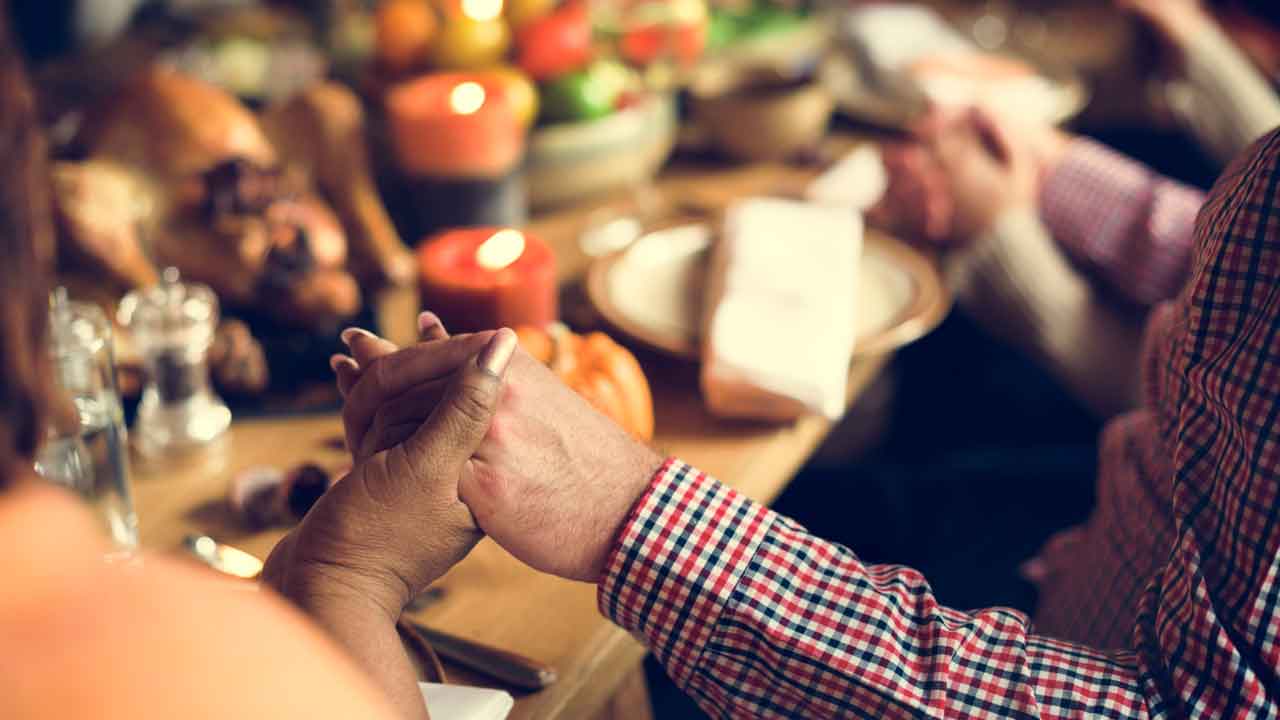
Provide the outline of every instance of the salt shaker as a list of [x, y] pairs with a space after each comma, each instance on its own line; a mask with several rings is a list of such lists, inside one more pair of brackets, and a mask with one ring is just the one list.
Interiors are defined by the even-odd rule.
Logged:
[[197, 447], [211, 442], [223, 433], [230, 424], [231, 412], [213, 390], [210, 383], [207, 356], [219, 319], [218, 301], [211, 289], [203, 284], [181, 282], [175, 267], [164, 270], [160, 285], [130, 293], [120, 304], [120, 321], [130, 329], [147, 368], [147, 382], [139, 405], [135, 436], [139, 449], [148, 453]]

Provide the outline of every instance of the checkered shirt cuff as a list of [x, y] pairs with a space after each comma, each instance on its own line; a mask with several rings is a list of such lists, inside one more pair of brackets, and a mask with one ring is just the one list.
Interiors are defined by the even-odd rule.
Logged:
[[773, 513], [724, 486], [704, 473], [676, 459], [669, 459], [656, 474], [649, 488], [633, 510], [610, 557], [597, 593], [601, 613], [628, 631], [645, 634], [651, 648], [676, 683], [684, 688], [691, 680], [703, 651], [724, 609], [773, 522]]
[[1065, 155], [1046, 176], [1041, 193], [1042, 216], [1047, 227], [1068, 253], [1077, 259], [1101, 265], [1112, 259], [1121, 248], [1119, 243], [1131, 233], [1137, 210], [1147, 203], [1149, 172], [1140, 164], [1094, 141], [1080, 138], [1071, 143]]

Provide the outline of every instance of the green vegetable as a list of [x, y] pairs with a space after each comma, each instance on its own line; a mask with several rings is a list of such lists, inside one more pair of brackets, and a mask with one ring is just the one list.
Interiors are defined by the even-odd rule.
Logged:
[[711, 49], [719, 49], [731, 44], [739, 36], [739, 20], [737, 15], [726, 12], [715, 10], [711, 14], [708, 26], [707, 46]]
[[610, 114], [630, 82], [631, 72], [616, 62], [598, 61], [582, 71], [567, 73], [544, 84], [541, 97], [542, 119], [547, 122], [577, 122], [598, 119]]
[[708, 29], [708, 48], [721, 49], [741, 40], [760, 35], [788, 30], [803, 22], [805, 15], [800, 12], [761, 3], [744, 12], [716, 9], [711, 12]]
[[739, 28], [741, 35], [753, 35], [784, 30], [792, 28], [803, 20], [803, 16], [793, 11], [771, 6], [764, 6], [755, 9], [741, 18]]

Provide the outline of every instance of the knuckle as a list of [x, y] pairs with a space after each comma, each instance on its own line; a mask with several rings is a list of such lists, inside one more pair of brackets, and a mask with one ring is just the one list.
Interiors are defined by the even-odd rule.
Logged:
[[403, 501], [400, 491], [404, 481], [415, 478], [417, 469], [403, 446], [398, 445], [385, 452], [373, 455], [370, 460], [372, 472], [366, 471], [354, 475], [364, 496], [371, 502], [373, 508], [379, 511], [394, 511]]
[[476, 424], [488, 423], [491, 413], [489, 393], [487, 389], [472, 381], [464, 381], [453, 395], [453, 409], [467, 421]]
[[353, 429], [354, 425], [358, 418], [356, 408], [353, 399], [349, 398], [347, 402], [343, 406], [341, 414], [343, 424], [345, 429], [349, 432]]
[[374, 393], [376, 399], [380, 402], [389, 385], [390, 364], [385, 356], [373, 360], [366, 372], [371, 389]]
[[388, 411], [386, 405], [379, 407], [374, 414], [365, 437], [365, 441], [375, 441], [379, 440], [381, 436], [385, 434], [390, 424], [388, 421]]

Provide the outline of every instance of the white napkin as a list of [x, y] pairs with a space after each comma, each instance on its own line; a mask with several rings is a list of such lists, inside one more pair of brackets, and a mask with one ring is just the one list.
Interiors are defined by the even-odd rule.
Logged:
[[849, 208], [863, 213], [879, 201], [888, 189], [889, 179], [879, 148], [871, 143], [859, 145], [807, 186], [805, 195], [808, 200], [820, 204]]
[[913, 62], [925, 56], [945, 54], [963, 54], [975, 52], [976, 46], [952, 27], [935, 12], [924, 6], [906, 3], [885, 4], [881, 3], [850, 10], [846, 16], [844, 31], [847, 39], [863, 48], [869, 61], [881, 72], [901, 72]]
[[713, 251], [704, 315], [702, 387], [709, 408], [718, 415], [773, 420], [791, 420], [811, 411], [837, 420], [845, 410], [847, 377], [856, 335], [855, 286], [862, 246], [862, 217], [848, 209], [770, 198], [740, 200], [727, 210], [723, 235]]
[[505, 720], [514, 706], [514, 700], [510, 694], [504, 691], [455, 685], [448, 685], [432, 683], [418, 683], [431, 716], [435, 720]]
[[844, 27], [845, 41], [860, 47], [875, 72], [908, 78], [937, 105], [954, 107], [979, 106], [1001, 115], [1037, 122], [1052, 122], [1063, 113], [1063, 105], [1071, 102], [1071, 97], [1053, 82], [1038, 73], [1005, 77], [997, 77], [979, 67], [967, 71], [961, 62], [957, 68], [936, 67], [930, 70], [912, 69], [913, 63], [928, 58], [964, 58], [983, 54], [979, 47], [930, 8], [919, 5], [905, 4], [875, 4], [847, 11]]
[[1050, 123], [1061, 114], [1061, 106], [1067, 101], [1062, 91], [1046, 78], [1037, 74], [988, 81], [984, 77], [943, 73], [924, 73], [917, 76], [916, 82], [925, 94], [940, 106], [979, 106], [999, 115], [1025, 122]]

